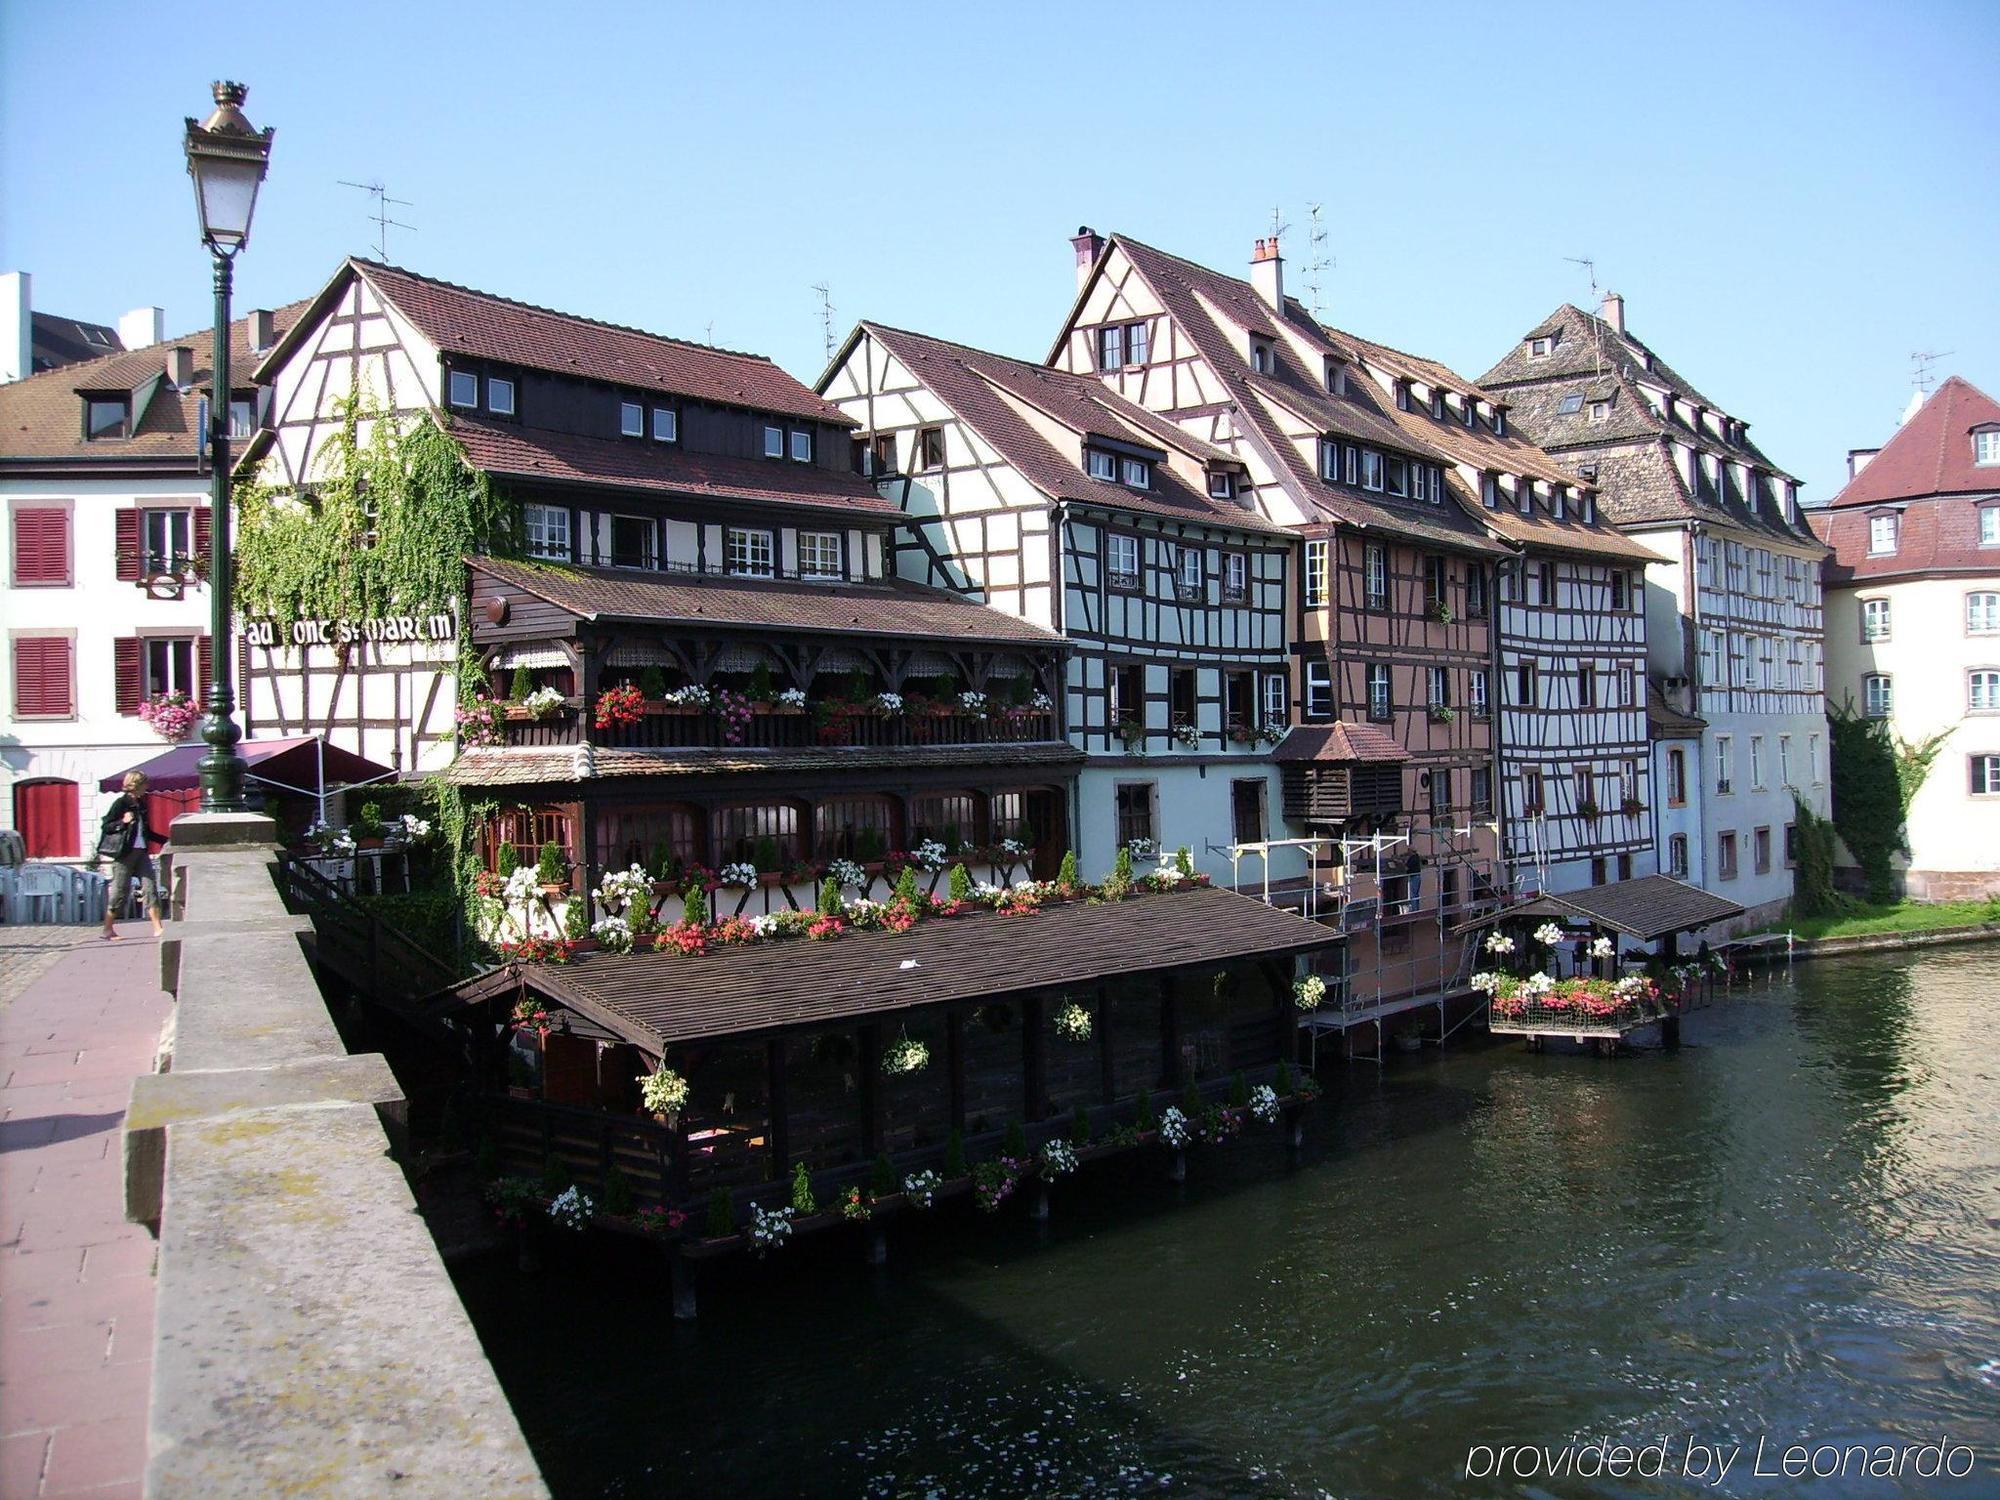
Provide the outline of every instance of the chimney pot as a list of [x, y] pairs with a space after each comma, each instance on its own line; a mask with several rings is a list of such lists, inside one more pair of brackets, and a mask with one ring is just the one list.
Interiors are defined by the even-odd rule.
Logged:
[[167, 381], [178, 390], [185, 391], [193, 386], [194, 356], [192, 348], [185, 346], [175, 346], [168, 351], [165, 364]]
[[1601, 319], [1615, 333], [1623, 337], [1625, 331], [1625, 307], [1623, 295], [1613, 292], [1607, 292], [1602, 300]]
[[1279, 241], [1274, 237], [1257, 239], [1253, 249], [1251, 268], [1252, 284], [1260, 299], [1268, 305], [1281, 320], [1284, 315], [1283, 261], [1279, 251]]
[[272, 347], [275, 335], [273, 310], [260, 308], [251, 311], [247, 316], [249, 348], [254, 352], [260, 352]]
[[1105, 243], [1104, 238], [1088, 226], [1081, 226], [1071, 241], [1075, 252], [1075, 272], [1078, 291], [1081, 291], [1097, 261], [1103, 253]]

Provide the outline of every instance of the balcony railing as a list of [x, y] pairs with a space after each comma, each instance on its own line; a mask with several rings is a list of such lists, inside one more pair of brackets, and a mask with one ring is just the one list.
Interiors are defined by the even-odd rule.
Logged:
[[508, 718], [500, 724], [502, 743], [512, 746], [567, 746], [585, 742], [608, 748], [680, 750], [785, 750], [847, 746], [881, 748], [1050, 742], [1057, 737], [1054, 713], [1012, 709], [995, 715], [913, 713], [889, 715], [835, 711], [826, 715], [809, 710], [757, 710], [733, 723], [714, 710], [650, 705], [637, 720], [599, 728], [576, 707], [567, 707], [546, 719]]

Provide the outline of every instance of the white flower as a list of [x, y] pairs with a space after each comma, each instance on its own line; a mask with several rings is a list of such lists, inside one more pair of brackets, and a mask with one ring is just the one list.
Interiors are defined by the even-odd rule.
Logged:
[[770, 1210], [753, 1204], [750, 1231], [751, 1242], [759, 1253], [781, 1247], [791, 1236], [793, 1210], [788, 1206]]
[[838, 858], [831, 861], [825, 873], [842, 887], [865, 888], [870, 878], [863, 866], [851, 859]]
[[1130, 858], [1135, 861], [1154, 857], [1157, 852], [1157, 845], [1153, 839], [1141, 837], [1127, 841], [1126, 850]]
[[925, 1209], [931, 1208], [935, 1200], [935, 1192], [942, 1182], [940, 1175], [935, 1171], [929, 1169], [905, 1176], [902, 1187], [914, 1207]]
[[989, 705], [986, 693], [968, 689], [958, 695], [957, 704], [962, 711], [969, 713], [984, 713]]
[[948, 857], [948, 851], [942, 842], [935, 840], [926, 840], [918, 844], [912, 854], [913, 861], [926, 872], [933, 872], [942, 869]]
[[1515, 949], [1514, 941], [1503, 933], [1495, 932], [1489, 936], [1485, 945], [1486, 951], [1495, 954], [1503, 954], [1512, 953]]
[[1546, 922], [1534, 931], [1533, 936], [1536, 942], [1545, 946], [1553, 946], [1563, 941], [1564, 937], [1562, 929], [1552, 922]]
[[1612, 938], [1600, 936], [1591, 945], [1589, 951], [1590, 956], [1594, 958], [1610, 958], [1615, 956], [1616, 946]]
[[711, 694], [706, 687], [691, 684], [672, 690], [665, 695], [664, 702], [678, 706], [702, 708], [708, 707], [711, 702]]
[[433, 828], [428, 820], [406, 813], [401, 816], [402, 832], [405, 841], [414, 844], [420, 844], [429, 840]]
[[600, 902], [616, 914], [629, 915], [636, 904], [643, 909], [649, 909], [652, 883], [651, 878], [643, 868], [635, 864], [623, 871], [610, 871], [602, 878], [597, 894]]
[[605, 916], [592, 924], [591, 931], [593, 937], [608, 951], [620, 953], [630, 952], [633, 942], [633, 932], [630, 924], [623, 916]]
[[1313, 974], [1301, 977], [1294, 981], [1293, 992], [1295, 1006], [1302, 1011], [1313, 1011], [1324, 1001], [1327, 987], [1323, 977]]
[[529, 902], [539, 891], [540, 886], [537, 868], [531, 865], [518, 866], [507, 878], [502, 889], [503, 899], [510, 904]]
[[548, 1212], [552, 1221], [561, 1227], [580, 1232], [586, 1228], [596, 1207], [590, 1197], [572, 1185], [549, 1203]]
[[662, 1065], [650, 1073], [637, 1076], [642, 1088], [642, 1103], [649, 1112], [662, 1113], [680, 1109], [687, 1104], [691, 1091], [688, 1080]]
[[775, 702], [782, 707], [798, 709], [806, 707], [807, 695], [802, 689], [790, 688], [780, 691], [776, 696]]
[[1161, 863], [1153, 878], [1158, 883], [1169, 885], [1177, 884], [1185, 877], [1174, 859], [1170, 857]]
[[1092, 1033], [1092, 1018], [1088, 1010], [1074, 1000], [1064, 1004], [1055, 1012], [1052, 1023], [1056, 1034], [1066, 1040], [1080, 1043], [1088, 1040]]
[[1000, 847], [1003, 854], [1020, 856], [1026, 852], [1026, 846], [1018, 840], [1011, 838], [1001, 840]]
[[1037, 690], [1030, 696], [1027, 706], [1031, 711], [1039, 713], [1046, 713], [1052, 710], [1053, 702], [1050, 696]]
[[1006, 886], [982, 881], [974, 884], [973, 893], [975, 897], [984, 900], [996, 900], [1006, 894]]
[[883, 1073], [893, 1076], [912, 1074], [928, 1066], [929, 1054], [926, 1044], [904, 1034], [884, 1049], [881, 1060]]
[[1159, 1124], [1159, 1135], [1162, 1142], [1169, 1147], [1178, 1149], [1186, 1145], [1191, 1137], [1190, 1127], [1185, 1116], [1177, 1106], [1169, 1106], [1162, 1114]]
[[564, 695], [551, 687], [541, 687], [528, 694], [521, 704], [536, 719], [545, 718], [563, 706], [565, 702]]
[[1474, 990], [1491, 995], [1498, 993], [1503, 986], [1507, 976], [1495, 971], [1475, 972], [1470, 978], [1469, 983]]
[[1171, 731], [1173, 739], [1185, 748], [1199, 748], [1202, 742], [1201, 732], [1195, 724], [1183, 722], [1175, 725]]
[[1280, 1108], [1278, 1098], [1273, 1088], [1269, 1085], [1260, 1085], [1251, 1092], [1249, 1107], [1253, 1117], [1265, 1124], [1275, 1123], [1279, 1116]]
[[1634, 975], [1616, 981], [1613, 986], [1614, 992], [1622, 998], [1633, 999], [1643, 994], [1648, 982], [1644, 976]]
[[1077, 1168], [1077, 1158], [1074, 1150], [1068, 1142], [1058, 1137], [1046, 1141], [1039, 1152], [1041, 1174], [1046, 1181], [1072, 1173]]
[[1554, 979], [1548, 973], [1537, 973], [1530, 976], [1522, 982], [1521, 992], [1532, 997], [1552, 992], [1554, 988]]
[[746, 889], [756, 885], [759, 879], [758, 872], [754, 864], [742, 861], [725, 864], [718, 874], [719, 883], [725, 887]]
[[904, 708], [904, 700], [901, 694], [886, 691], [877, 694], [875, 701], [879, 711], [886, 715], [894, 715], [902, 712]]

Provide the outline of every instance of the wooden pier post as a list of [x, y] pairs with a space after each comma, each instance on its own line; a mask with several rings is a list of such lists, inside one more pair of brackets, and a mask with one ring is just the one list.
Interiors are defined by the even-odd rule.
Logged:
[[673, 1318], [679, 1322], [694, 1322], [697, 1317], [697, 1293], [694, 1267], [675, 1246], [668, 1246], [666, 1252], [669, 1260]]
[[1186, 1154], [1184, 1148], [1175, 1148], [1172, 1153], [1168, 1176], [1170, 1182], [1177, 1184], [1184, 1184], [1186, 1179]]
[[878, 1220], [870, 1220], [867, 1230], [865, 1241], [865, 1262], [871, 1266], [881, 1266], [886, 1264], [888, 1257], [886, 1226]]
[[1047, 1223], [1051, 1216], [1051, 1204], [1049, 1184], [1044, 1180], [1037, 1179], [1036, 1189], [1031, 1208], [1031, 1216], [1037, 1223]]
[[1677, 1050], [1681, 1043], [1681, 1024], [1679, 1015], [1671, 1015], [1663, 1018], [1661, 1035], [1663, 1047], [1668, 1050]]

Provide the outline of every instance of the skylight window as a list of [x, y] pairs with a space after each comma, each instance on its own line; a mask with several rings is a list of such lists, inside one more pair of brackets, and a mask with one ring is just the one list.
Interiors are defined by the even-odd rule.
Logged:
[[1572, 415], [1581, 410], [1584, 398], [1580, 393], [1572, 393], [1562, 398], [1557, 410], [1558, 415]]

